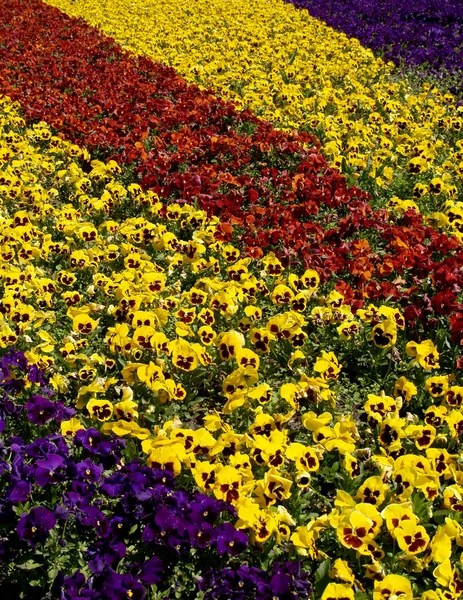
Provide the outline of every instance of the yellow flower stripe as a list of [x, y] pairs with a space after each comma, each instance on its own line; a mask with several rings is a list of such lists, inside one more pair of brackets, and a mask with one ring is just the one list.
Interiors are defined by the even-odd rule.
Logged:
[[[191, 4], [172, 0], [111, 0], [46, 0], [70, 15], [81, 17], [117, 40], [123, 47], [173, 66], [189, 82], [215, 90], [283, 129], [306, 128], [321, 139], [324, 152], [332, 164], [344, 172], [362, 188], [372, 192], [377, 203], [383, 205], [390, 199], [390, 205], [400, 211], [419, 207], [436, 226], [446, 228], [450, 225], [447, 213], [462, 190], [463, 151], [460, 143], [463, 107], [456, 108], [452, 98], [425, 84], [421, 90], [413, 91], [405, 78], [398, 78], [391, 63], [386, 64], [356, 40], [347, 37], [281, 0], [270, 2], [266, 0], [198, 0]], [[456, 210], [462, 211], [463, 207], [459, 202]]]

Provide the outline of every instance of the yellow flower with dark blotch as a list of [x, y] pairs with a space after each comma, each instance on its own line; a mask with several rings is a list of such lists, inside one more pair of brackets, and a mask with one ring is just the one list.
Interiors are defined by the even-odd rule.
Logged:
[[208, 461], [198, 461], [191, 469], [192, 474], [197, 485], [203, 490], [208, 492], [212, 491], [213, 488], [216, 482], [216, 464], [211, 463]]
[[98, 232], [96, 228], [92, 225], [85, 225], [78, 228], [77, 233], [80, 239], [87, 243], [94, 242], [98, 240]]
[[169, 343], [169, 349], [172, 354], [171, 356], [172, 362], [175, 366], [185, 371], [191, 371], [197, 368], [199, 362], [197, 354], [189, 343], [181, 339], [177, 339]]
[[269, 252], [266, 256], [262, 258], [261, 262], [267, 274], [273, 277], [278, 277], [283, 273], [284, 269], [282, 264], [279, 259], [275, 256], [273, 252]]
[[304, 273], [300, 278], [301, 283], [304, 287], [314, 291], [319, 287], [320, 281], [320, 277], [318, 272], [312, 269], [307, 269]]
[[207, 346], [211, 345], [213, 343], [217, 336], [216, 332], [209, 326], [205, 325], [205, 326], [200, 327], [197, 332], [197, 333], [200, 338], [202, 343]]
[[397, 501], [404, 502], [410, 498], [415, 488], [416, 481], [418, 476], [417, 470], [413, 468], [407, 467], [406, 468], [395, 470], [391, 478], [397, 487], [395, 491], [395, 498]]
[[377, 476], [371, 476], [365, 481], [359, 489], [355, 497], [355, 498], [359, 499], [364, 503], [368, 503], [378, 507], [383, 503], [389, 487], [382, 481], [381, 477]]
[[297, 293], [291, 301], [291, 307], [293, 311], [301, 312], [302, 313], [306, 311], [307, 307], [308, 295], [307, 291]]
[[66, 271], [62, 270], [64, 271], [59, 271], [57, 275], [57, 281], [61, 284], [69, 287], [73, 285], [76, 281], [77, 279], [73, 272]]
[[452, 477], [457, 466], [456, 461], [459, 455], [451, 455], [445, 448], [426, 448], [426, 456], [430, 461], [433, 469], [437, 472], [440, 477], [443, 476], [445, 480], [447, 480]]
[[428, 370], [439, 368], [439, 354], [434, 344], [431, 340], [426, 340], [420, 343], [412, 341], [408, 342], [406, 346], [406, 354], [414, 359], [411, 364], [419, 364], [423, 369]]
[[174, 315], [179, 321], [183, 323], [188, 325], [194, 322], [194, 321], [196, 317], [196, 308], [192, 307], [194, 308], [180, 308]]
[[371, 323], [373, 321], [378, 319], [379, 315], [379, 311], [378, 307], [373, 304], [369, 304], [368, 308], [360, 308], [357, 312], [357, 316], [361, 319], [367, 323]]
[[229, 466], [224, 466], [216, 471], [215, 483], [212, 489], [216, 498], [228, 502], [235, 502], [239, 499], [240, 495], [242, 480], [242, 475], [236, 468]]
[[342, 366], [333, 352], [322, 351], [321, 357], [318, 357], [313, 368], [316, 373], [320, 373], [320, 376], [325, 380], [332, 379], [336, 379], [341, 370]]
[[81, 429], [85, 429], [85, 428], [78, 419], [73, 417], [70, 420], [61, 422], [60, 427], [62, 435], [69, 436], [74, 436], [75, 433]]
[[413, 511], [413, 505], [409, 502], [403, 502], [399, 503], [390, 503], [382, 510], [381, 515], [385, 520], [388, 531], [394, 538], [397, 528], [405, 521], [410, 521], [416, 524], [418, 521], [416, 516]]
[[89, 365], [88, 365], [84, 367], [83, 367], [79, 370], [77, 374], [80, 380], [87, 382], [93, 381], [96, 376], [97, 372], [96, 368]]
[[89, 255], [85, 252], [81, 250], [76, 250], [71, 253], [70, 260], [70, 267], [75, 270], [78, 269], [85, 269], [90, 263], [90, 259]]
[[326, 299], [326, 304], [332, 308], [338, 308], [343, 304], [344, 300], [344, 296], [337, 291], [336, 290], [332, 290], [328, 295]]
[[402, 314], [397, 308], [393, 308], [385, 305], [381, 305], [378, 310], [378, 314], [385, 317], [389, 320], [394, 321], [397, 326], [401, 329], [405, 329], [405, 320]]
[[272, 317], [267, 323], [267, 328], [271, 333], [274, 336], [278, 339], [289, 339], [295, 334], [300, 332], [301, 328], [307, 324], [307, 323], [303, 316], [294, 311], [288, 311]]
[[87, 403], [86, 407], [90, 416], [91, 417], [100, 421], [108, 421], [111, 417], [113, 413], [113, 406], [110, 401], [104, 400], [92, 399]]
[[413, 600], [413, 593], [410, 581], [404, 577], [400, 575], [391, 574], [386, 576], [385, 578], [380, 581], [375, 581], [373, 596], [373, 600]]
[[359, 477], [360, 473], [360, 464], [359, 460], [350, 453], [346, 453], [342, 461], [342, 465], [352, 479]]
[[83, 301], [83, 297], [79, 292], [75, 291], [68, 291], [62, 293], [61, 296], [68, 307], [69, 306], [76, 306]]
[[463, 386], [451, 386], [445, 394], [445, 400], [448, 405], [453, 408], [460, 408], [463, 403]]
[[253, 321], [257, 321], [261, 319], [262, 317], [262, 310], [259, 306], [249, 305], [245, 307], [244, 311], [247, 317], [248, 317]]
[[262, 509], [263, 508], [274, 505], [277, 502], [281, 502], [290, 498], [291, 494], [292, 480], [283, 477], [276, 469], [272, 467], [266, 473], [263, 480], [259, 480], [254, 491], [256, 499]]
[[387, 319], [374, 326], [371, 333], [371, 338], [376, 346], [380, 348], [387, 348], [392, 346], [396, 343], [397, 339], [397, 326], [395, 321]]
[[227, 269], [228, 277], [233, 281], [240, 281], [243, 275], [246, 275], [248, 272], [247, 266], [250, 264], [252, 259], [248, 258], [243, 259], [239, 260]]
[[408, 555], [415, 555], [425, 551], [430, 541], [430, 539], [424, 527], [413, 522], [410, 520], [408, 521], [402, 521], [395, 532], [395, 537], [400, 548]]
[[250, 455], [259, 466], [267, 465], [278, 468], [284, 464], [285, 460], [285, 455], [284, 455], [287, 443], [287, 439], [285, 434], [278, 430], [272, 430], [269, 436], [255, 435]]
[[277, 520], [269, 510], [261, 510], [258, 519], [252, 524], [251, 541], [252, 544], [263, 544], [273, 536], [277, 531]]
[[455, 484], [445, 488], [443, 493], [444, 505], [445, 508], [451, 510], [459, 512], [463, 512], [463, 488], [459, 485]]
[[120, 420], [131, 421], [137, 418], [139, 414], [137, 410], [138, 406], [137, 403], [130, 399], [127, 399], [115, 404], [114, 405], [114, 413], [116, 418]]
[[214, 324], [215, 323], [215, 319], [213, 311], [207, 308], [203, 308], [198, 314], [198, 319], [206, 325], [210, 326]]
[[448, 376], [434, 376], [426, 379], [425, 384], [426, 389], [432, 397], [439, 397], [446, 394], [449, 388], [449, 380]]
[[297, 329], [292, 331], [290, 338], [291, 345], [296, 348], [298, 348], [303, 347], [305, 343], [308, 338], [308, 335], [300, 328]]
[[403, 400], [409, 402], [413, 396], [417, 395], [417, 389], [413, 382], [409, 381], [406, 377], [402, 376], [396, 382], [394, 388], [394, 395], [396, 398], [400, 396]]
[[432, 445], [436, 437], [436, 429], [431, 425], [409, 425], [405, 430], [405, 435], [414, 440], [416, 447], [420, 450], [428, 448]]
[[135, 345], [142, 349], [148, 349], [152, 348], [152, 339], [156, 332], [156, 328], [149, 326], [140, 326], [142, 327], [137, 327], [133, 334], [132, 338], [134, 345]]
[[449, 429], [450, 433], [453, 438], [459, 438], [463, 433], [463, 413], [459, 410], [453, 410], [445, 416], [445, 421]]
[[299, 471], [312, 473], [318, 471], [320, 467], [319, 457], [317, 452], [312, 448], [299, 443], [291, 443], [286, 452], [286, 457], [295, 462], [296, 469]]
[[211, 308], [215, 311], [219, 311], [222, 315], [228, 317], [232, 317], [238, 310], [238, 305], [230, 294], [223, 290], [218, 293], [211, 296], [209, 304]]
[[339, 541], [344, 547], [354, 550], [360, 554], [368, 555], [368, 550], [366, 546], [366, 542], [372, 541], [374, 537], [372, 529], [373, 523], [369, 517], [361, 512], [354, 510], [341, 519], [336, 529], [337, 536]]
[[229, 457], [231, 466], [235, 468], [240, 472], [243, 477], [243, 481], [246, 482], [252, 481], [254, 478], [250, 457], [246, 454], [238, 453]]
[[124, 380], [129, 384], [133, 382], [133, 377], [129, 376], [128, 370], [131, 366], [135, 371], [139, 381], [145, 383], [149, 389], [155, 391], [158, 385], [165, 383], [164, 373], [161, 367], [151, 362], [148, 365], [142, 364], [127, 365], [126, 370], [127, 375], [126, 377], [123, 371]]
[[241, 333], [246, 333], [250, 330], [252, 326], [252, 322], [250, 318], [249, 320], [248, 317], [244, 317], [244, 318], [239, 320], [238, 323], [238, 328]]
[[191, 305], [198, 306], [203, 305], [206, 303], [208, 295], [205, 291], [198, 289], [200, 288], [192, 287], [188, 293], [188, 299]]
[[157, 317], [153, 312], [136, 310], [132, 313], [131, 325], [134, 329], [142, 327], [150, 327], [154, 328], [159, 327], [159, 321]]
[[79, 333], [83, 335], [87, 335], [91, 333], [96, 329], [98, 325], [98, 321], [93, 319], [87, 314], [82, 313], [76, 315], [73, 319], [73, 332]]
[[272, 431], [276, 429], [276, 425], [275, 421], [272, 416], [265, 413], [257, 413], [253, 424], [249, 428], [249, 433], [254, 436], [260, 435], [261, 436], [270, 437]]
[[337, 327], [337, 331], [342, 340], [349, 340], [353, 337], [358, 335], [360, 331], [360, 323], [353, 321], [347, 321], [342, 323]]
[[386, 418], [381, 424], [378, 440], [381, 445], [386, 448], [388, 452], [395, 452], [401, 448], [401, 439], [405, 438], [405, 433], [403, 430], [405, 423], [404, 419], [396, 418]]
[[202, 366], [207, 366], [215, 364], [212, 357], [202, 345], [198, 343], [192, 343], [191, 348], [196, 354]]
[[174, 476], [180, 475], [182, 468], [182, 463], [186, 457], [186, 453], [182, 444], [169, 441], [166, 440], [164, 444], [154, 447], [151, 452], [147, 460], [148, 466], [155, 469], [166, 470], [171, 471]]
[[368, 394], [368, 399], [364, 405], [364, 409], [368, 416], [373, 426], [377, 423], [381, 423], [386, 418], [391, 418], [398, 417], [400, 406], [397, 400], [389, 396], [381, 395]]
[[278, 284], [270, 295], [272, 302], [277, 305], [286, 305], [290, 303], [294, 298], [294, 292], [287, 286], [282, 284]]
[[244, 345], [244, 338], [242, 334], [238, 332], [234, 331], [228, 331], [220, 334], [217, 338], [215, 342], [219, 350], [222, 360], [228, 360], [232, 358], [236, 358], [238, 352]]
[[250, 349], [244, 348], [239, 348], [236, 355], [236, 360], [239, 366], [243, 368], [250, 367], [258, 371], [260, 364], [260, 359], [258, 355]]
[[161, 272], [149, 272], [147, 273], [143, 273], [142, 276], [141, 283], [146, 290], [153, 294], [157, 294], [165, 288], [166, 279], [166, 275]]
[[155, 349], [158, 356], [163, 354], [166, 355], [170, 355], [169, 343], [169, 339], [163, 332], [157, 332], [150, 338], [151, 342], [151, 346]]

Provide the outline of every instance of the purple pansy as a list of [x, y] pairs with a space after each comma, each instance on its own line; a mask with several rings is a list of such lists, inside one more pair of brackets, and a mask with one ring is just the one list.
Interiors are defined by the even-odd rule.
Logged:
[[56, 521], [56, 517], [53, 512], [44, 507], [38, 507], [33, 509], [28, 513], [24, 513], [19, 520], [17, 527], [17, 532], [20, 538], [25, 541], [34, 548], [39, 543], [43, 543], [47, 538], [50, 531], [55, 527]]

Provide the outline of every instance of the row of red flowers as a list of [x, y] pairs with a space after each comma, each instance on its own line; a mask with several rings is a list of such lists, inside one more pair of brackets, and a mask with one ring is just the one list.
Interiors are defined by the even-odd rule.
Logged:
[[361, 307], [366, 298], [393, 298], [402, 303], [408, 323], [419, 321], [425, 326], [436, 325], [438, 315], [450, 316], [454, 339], [459, 342], [463, 325], [463, 309], [456, 300], [463, 281], [463, 252], [458, 241], [423, 225], [422, 217], [411, 212], [395, 218], [387, 210], [371, 210], [366, 193], [346, 185], [344, 178], [332, 169], [318, 152], [318, 141], [307, 134], [279, 132], [247, 111], [238, 113], [233, 105], [184, 82], [172, 69], [126, 52], [99, 31], [36, 0], [0, 2], [0, 59], [4, 67], [0, 73], [0, 92], [20, 101], [28, 120], [45, 120], [65, 136], [87, 147], [102, 158], [111, 158], [133, 165], [141, 184], [174, 201], [196, 202], [211, 214], [221, 215], [223, 239], [238, 235], [248, 254], [259, 255], [262, 248], [275, 247], [279, 256], [287, 261], [303, 261], [306, 267], [316, 267], [325, 281], [334, 275], [337, 289], [344, 293], [347, 301]]

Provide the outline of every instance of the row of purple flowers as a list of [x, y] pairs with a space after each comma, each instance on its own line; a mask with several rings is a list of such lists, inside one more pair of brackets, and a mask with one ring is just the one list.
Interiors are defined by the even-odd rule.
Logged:
[[42, 598], [77, 599], [124, 599], [141, 600], [150, 596], [153, 586], [166, 593], [166, 598], [176, 597], [176, 574], [179, 566], [187, 567], [192, 575], [190, 590], [182, 589], [182, 599], [195, 598], [201, 589], [206, 600], [255, 598], [259, 600], [309, 598], [311, 589], [307, 573], [302, 573], [300, 562], [276, 563], [267, 571], [245, 564], [253, 560], [247, 535], [233, 526], [236, 510], [230, 505], [201, 493], [179, 487], [170, 472], [153, 469], [142, 464], [134, 451], [123, 439], [106, 437], [93, 428], [78, 430], [73, 437], [61, 435], [57, 429], [59, 423], [75, 414], [54, 392], [47, 376], [33, 365], [29, 365], [22, 352], [10, 352], [0, 360], [0, 567], [0, 587], [12, 597]]
[[307, 9], [312, 16], [324, 21], [330, 26], [360, 40], [362, 44], [384, 54], [385, 59], [395, 62], [402, 61], [413, 67], [423, 67], [419, 70], [423, 75], [428, 73], [440, 79], [443, 74], [457, 74], [463, 70], [463, 3], [459, 0], [287, 0], [300, 8]]

